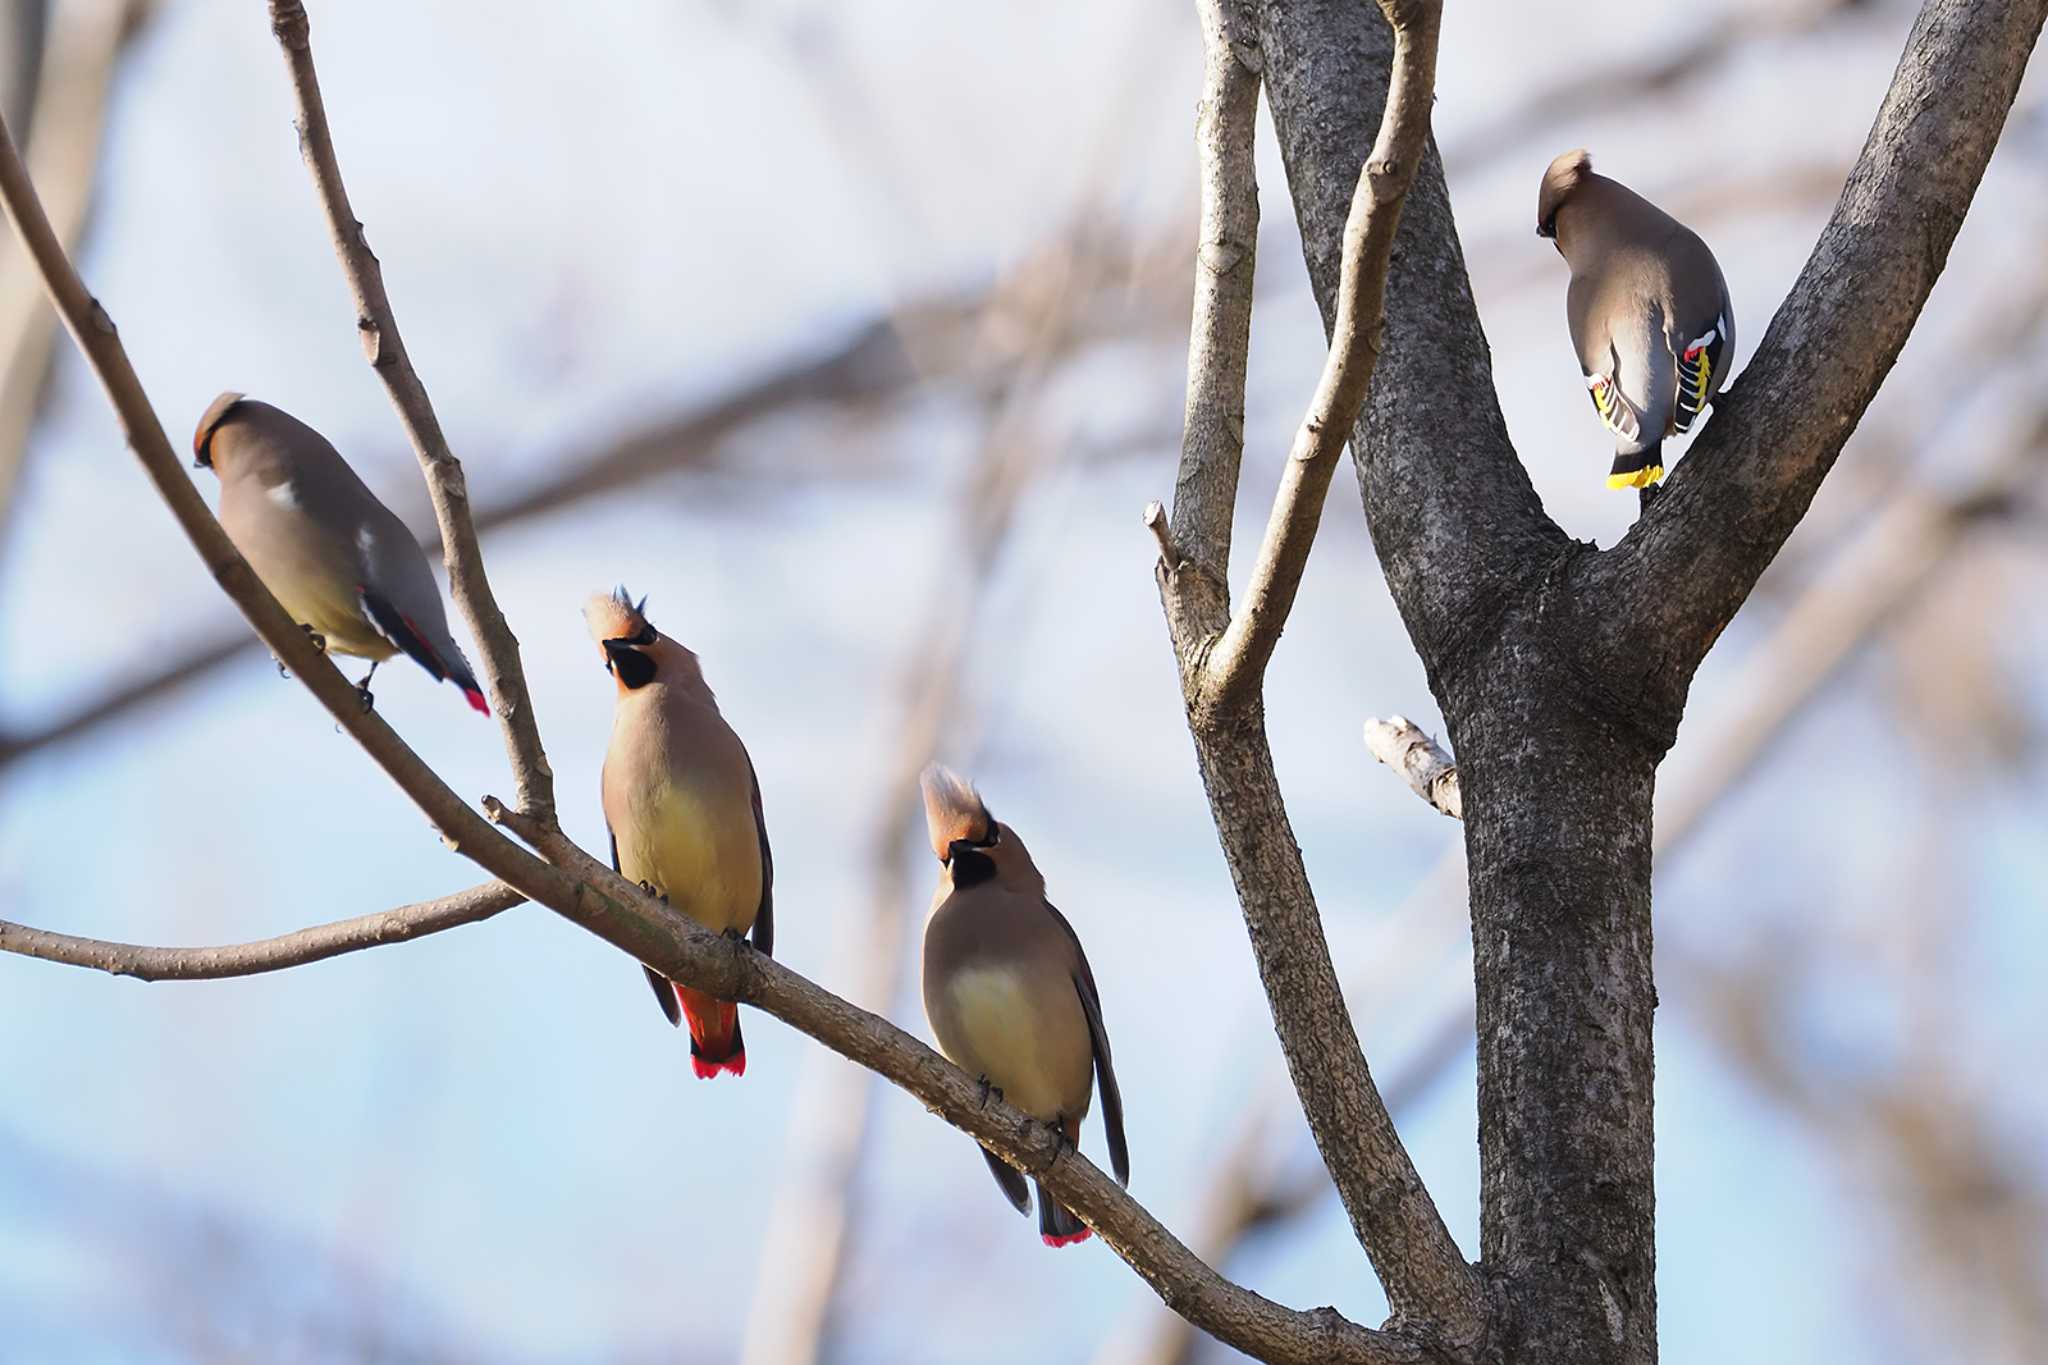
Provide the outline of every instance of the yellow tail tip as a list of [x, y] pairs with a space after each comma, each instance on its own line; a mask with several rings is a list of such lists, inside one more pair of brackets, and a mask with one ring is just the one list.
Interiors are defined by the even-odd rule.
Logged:
[[1657, 484], [1661, 481], [1665, 471], [1661, 463], [1633, 471], [1609, 474], [1606, 485], [1611, 489], [1642, 488]]

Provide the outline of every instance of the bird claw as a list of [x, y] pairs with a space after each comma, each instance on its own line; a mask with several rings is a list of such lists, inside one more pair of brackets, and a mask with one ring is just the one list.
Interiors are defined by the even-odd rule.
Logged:
[[999, 1102], [1003, 1100], [1004, 1096], [1002, 1089], [993, 1085], [986, 1075], [978, 1076], [979, 1106], [985, 1110], [991, 1097]]
[[301, 628], [305, 633], [309, 640], [318, 651], [325, 653], [327, 649], [327, 642], [325, 637], [317, 631], [309, 624], [302, 624]]
[[359, 684], [356, 689], [356, 695], [363, 712], [367, 714], [374, 709], [374, 695], [366, 684]]
[[745, 942], [746, 937], [744, 932], [735, 927], [728, 927], [722, 931], [721, 937], [731, 942]]

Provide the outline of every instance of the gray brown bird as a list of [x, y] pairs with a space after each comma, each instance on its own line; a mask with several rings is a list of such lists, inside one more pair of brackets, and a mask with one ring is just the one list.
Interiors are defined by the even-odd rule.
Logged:
[[[600, 786], [615, 870], [661, 897], [706, 928], [735, 938], [750, 933], [755, 949], [773, 955], [772, 861], [758, 781], [746, 749], [722, 717], [694, 653], [654, 628], [624, 588], [589, 600], [585, 618], [616, 684], [614, 723]], [[693, 1071], [701, 1078], [745, 1072], [746, 1059], [736, 1005], [643, 969], [670, 1024], [688, 1023]]]
[[[1091, 1084], [1099, 1086], [1114, 1175], [1127, 1186], [1129, 1166], [1121, 1100], [1095, 982], [1078, 937], [1066, 919], [1047, 901], [1044, 880], [1014, 830], [995, 820], [971, 785], [936, 763], [925, 770], [921, 783], [931, 844], [944, 868], [924, 935], [923, 994], [928, 1020], [944, 1055], [1022, 1111], [1054, 1127], [1067, 1144], [1078, 1145], [1081, 1123], [1090, 1108]], [[1041, 1239], [1055, 1248], [1082, 1241], [1091, 1230], [1036, 1185]], [[1003, 1192], [1020, 1212], [1029, 1214], [1030, 1201], [1022, 1175], [984, 1147], [983, 1156]]]
[[1609, 488], [1648, 487], [1663, 478], [1661, 443], [1665, 437], [1688, 430], [1721, 387], [1734, 352], [1734, 313], [1722, 273], [1711, 251], [1696, 234], [1626, 187], [1594, 172], [1583, 148], [1559, 155], [1546, 170], [1539, 196], [1537, 234], [1553, 239], [1572, 272], [1566, 304], [1570, 334], [1599, 417], [1616, 438], [1616, 455], [1608, 479]]
[[371, 699], [368, 686], [378, 664], [402, 650], [438, 680], [454, 681], [474, 709], [489, 715], [489, 706], [449, 629], [440, 593], [424, 553], [403, 523], [372, 494], [329, 442], [309, 426], [274, 406], [227, 391], [214, 400], [200, 420], [193, 439], [195, 467], [212, 467], [221, 484], [220, 522], [230, 538], [280, 604], [331, 651], [368, 659], [372, 666], [358, 687], [367, 706]]

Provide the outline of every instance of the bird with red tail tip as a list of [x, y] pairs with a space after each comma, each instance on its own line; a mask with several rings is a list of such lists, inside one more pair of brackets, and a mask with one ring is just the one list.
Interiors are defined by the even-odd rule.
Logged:
[[357, 687], [366, 709], [374, 701], [368, 685], [380, 663], [403, 651], [437, 680], [453, 681], [473, 709], [489, 716], [490, 708], [449, 628], [442, 600], [426, 557], [405, 524], [374, 496], [328, 441], [308, 425], [269, 404], [228, 391], [216, 398], [201, 418], [193, 439], [195, 466], [213, 469], [221, 484], [220, 522], [229, 537], [279, 603], [331, 652], [369, 659], [372, 667]]
[[[750, 935], [755, 950], [773, 955], [772, 862], [758, 781], [745, 747], [721, 715], [695, 653], [657, 630], [623, 587], [589, 599], [584, 616], [616, 688], [614, 724], [602, 772], [601, 791], [614, 869], [712, 931], [736, 938]], [[746, 1058], [737, 1006], [643, 968], [662, 1010], [672, 1025], [688, 1024], [692, 1070], [698, 1078], [745, 1074]]]
[[[1096, 982], [1077, 935], [1065, 917], [1047, 900], [1044, 880], [1014, 830], [995, 820], [973, 786], [936, 763], [925, 770], [921, 782], [930, 842], [943, 868], [923, 943], [923, 998], [928, 1019], [942, 1053], [1011, 1104], [1055, 1129], [1063, 1145], [1077, 1147], [1093, 1089], [1099, 1089], [1112, 1168], [1119, 1182], [1128, 1185], [1129, 1163], [1121, 1101]], [[1041, 1239], [1050, 1247], [1070, 1246], [1091, 1236], [1090, 1228], [1036, 1184]], [[1032, 1208], [1024, 1176], [985, 1148], [985, 1162], [1005, 1195], [1021, 1214]]]

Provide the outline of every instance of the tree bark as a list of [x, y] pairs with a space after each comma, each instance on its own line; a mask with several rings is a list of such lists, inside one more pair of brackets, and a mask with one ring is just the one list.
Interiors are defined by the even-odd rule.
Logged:
[[1652, 1145], [1651, 804], [1659, 749], [1640, 732], [1581, 702], [1575, 662], [1537, 612], [1517, 612], [1480, 668], [1463, 672], [1445, 700], [1463, 787], [1477, 1003], [1481, 1180], [1481, 1260], [1493, 1282], [1509, 1288], [1493, 1326], [1505, 1360], [1583, 1364], [1650, 1361], [1656, 1358], [1653, 1149]]

